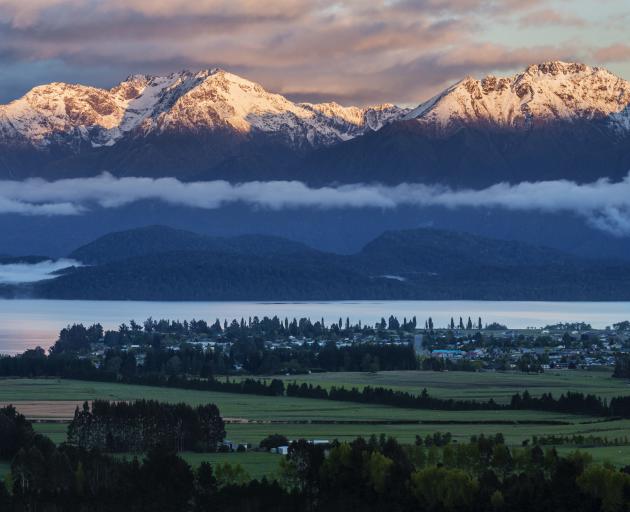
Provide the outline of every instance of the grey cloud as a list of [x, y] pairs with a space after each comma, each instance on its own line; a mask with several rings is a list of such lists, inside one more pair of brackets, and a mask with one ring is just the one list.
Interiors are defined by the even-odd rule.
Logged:
[[626, 61], [630, 60], [630, 45], [626, 44], [615, 44], [605, 47], [601, 48], [595, 51], [594, 56], [597, 60], [605, 62], [619, 62]]
[[[359, 0], [230, 0], [202, 0], [195, 2], [180, 0], [28, 0], [0, 0], [0, 38], [3, 42], [1, 59], [16, 62], [51, 62], [50, 81], [67, 79], [69, 69], [76, 70], [76, 82], [91, 68], [96, 76], [89, 82], [101, 86], [110, 86], [130, 72], [164, 73], [186, 68], [223, 67], [263, 84], [268, 89], [301, 97], [320, 97], [361, 104], [388, 102], [420, 103], [449, 83], [461, 78], [460, 72], [475, 73], [500, 70], [512, 71], [517, 67], [547, 58], [565, 57], [569, 53], [561, 42], [557, 46], [510, 49], [497, 43], [483, 43], [484, 27], [508, 16], [517, 16], [546, 1], [504, 0], [377, 0], [370, 2]], [[7, 84], [0, 91], [0, 103], [14, 98], [11, 92], [27, 81], [28, 71], [12, 78], [19, 86]], [[480, 56], [485, 50], [489, 52], [480, 63]]]
[[526, 27], [537, 26], [562, 26], [583, 27], [587, 25], [587, 21], [583, 18], [574, 15], [570, 13], [564, 13], [551, 9], [541, 9], [523, 15], [519, 20], [519, 24]]
[[443, 186], [419, 184], [402, 184], [392, 187], [375, 184], [352, 184], [333, 187], [312, 188], [303, 183], [295, 181], [250, 182], [235, 184], [219, 181], [185, 183], [173, 178], [118, 178], [105, 174], [97, 177], [70, 179], [49, 182], [39, 179], [0, 182], [0, 212], [16, 213], [28, 215], [76, 215], [95, 207], [116, 208], [142, 200], [158, 200], [170, 204], [203, 209], [216, 209], [228, 204], [239, 202], [255, 207], [275, 210], [305, 208], [375, 208], [390, 209], [402, 206], [461, 208], [496, 208], [516, 211], [567, 212], [581, 216], [596, 228], [618, 236], [630, 236], [630, 175], [618, 183], [603, 179], [585, 185], [565, 180], [541, 182], [525, 182], [514, 185], [500, 183], [481, 190], [448, 188]]

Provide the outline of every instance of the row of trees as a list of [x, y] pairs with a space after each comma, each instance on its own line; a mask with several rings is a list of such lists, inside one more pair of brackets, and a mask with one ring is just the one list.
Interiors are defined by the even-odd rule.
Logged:
[[486, 402], [471, 400], [462, 400], [446, 399], [430, 396], [427, 390], [423, 389], [419, 395], [403, 391], [388, 388], [367, 386], [360, 389], [355, 387], [349, 388], [332, 386], [329, 390], [319, 385], [290, 383], [286, 387], [286, 395], [294, 397], [324, 399], [337, 401], [366, 403], [418, 409], [453, 410], [494, 410], [504, 408], [504, 406], [498, 404], [491, 399]]
[[532, 437], [532, 443], [535, 445], [552, 445], [550, 446], [567, 445], [578, 446], [582, 447], [586, 446], [590, 447], [599, 446], [621, 446], [630, 444], [629, 436], [610, 438], [606, 436], [598, 436], [591, 434], [587, 435], [581, 434], [565, 435], [549, 434], [551, 435], [535, 436]]
[[400, 320], [392, 314], [387, 321], [383, 318], [373, 325], [365, 325], [360, 321], [352, 324], [350, 319], [339, 318], [338, 322], [325, 323], [324, 319], [313, 321], [309, 318], [289, 319], [280, 320], [277, 316], [269, 317], [234, 320], [230, 322], [217, 319], [212, 325], [203, 320], [180, 321], [163, 319], [157, 320], [149, 318], [140, 324], [132, 320], [119, 326], [117, 330], [104, 330], [101, 324], [95, 324], [87, 327], [82, 324], [75, 324], [61, 330], [54, 347], [56, 352], [88, 350], [91, 343], [102, 342], [110, 346], [117, 346], [131, 344], [142, 344], [149, 345], [155, 343], [155, 339], [162, 339], [167, 336], [184, 337], [204, 336], [209, 337], [220, 337], [230, 341], [245, 338], [261, 338], [272, 339], [294, 337], [318, 338], [323, 337], [334, 339], [356, 333], [371, 334], [386, 330], [408, 332], [415, 330], [417, 326], [416, 317]]
[[322, 371], [356, 371], [409, 370], [418, 368], [418, 363], [412, 346], [375, 344], [369, 343], [339, 347], [334, 341], [321, 345], [316, 343], [295, 348], [268, 348], [263, 340], [256, 340], [247, 338], [233, 343], [229, 351], [224, 350], [219, 344], [212, 351], [205, 351], [198, 347], [187, 344], [180, 345], [179, 350], [158, 347], [144, 349], [142, 364], [137, 363], [135, 353], [128, 351], [110, 350], [105, 353], [104, 369], [127, 376], [145, 374], [186, 375], [206, 378], [233, 373], [236, 365], [251, 374], [264, 375], [283, 373], [299, 374], [306, 373], [311, 369], [318, 369]]
[[[364, 324], [360, 321], [352, 323], [349, 318], [341, 318], [336, 322], [325, 323], [324, 319], [314, 321], [309, 318], [287, 319], [282, 320], [277, 316], [260, 318], [256, 316], [229, 322], [217, 319], [212, 325], [203, 320], [180, 321], [163, 319], [157, 320], [149, 318], [140, 324], [132, 320], [128, 323], [123, 323], [115, 330], [104, 330], [101, 324], [94, 324], [87, 327], [82, 324], [75, 324], [61, 330], [58, 338], [52, 350], [58, 353], [67, 352], [79, 352], [88, 350], [93, 343], [102, 342], [111, 347], [134, 344], [153, 345], [168, 337], [218, 337], [231, 341], [248, 338], [255, 339], [285, 339], [291, 337], [322, 338], [336, 340], [356, 334], [369, 335], [393, 331], [399, 334], [412, 333], [420, 327], [416, 317], [400, 319], [391, 314], [386, 320], [385, 316], [372, 325]], [[484, 327], [480, 317], [474, 322], [469, 316], [465, 323], [461, 316], [457, 325], [453, 317], [447, 327], [451, 329], [476, 330], [481, 331]], [[434, 320], [429, 317], [424, 325], [425, 330], [434, 331]], [[500, 324], [489, 324], [484, 329], [494, 330], [507, 329]]]
[[568, 392], [555, 399], [550, 392], [537, 397], [531, 396], [528, 391], [514, 394], [508, 404], [500, 404], [491, 399], [487, 401], [445, 399], [431, 396], [424, 388], [419, 395], [403, 391], [380, 387], [367, 386], [361, 389], [340, 387], [323, 388], [319, 385], [290, 383], [286, 388], [287, 396], [376, 404], [407, 408], [445, 410], [500, 410], [504, 409], [521, 410], [536, 410], [609, 417], [613, 416], [630, 418], [630, 397], [614, 397], [609, 402], [594, 395], [575, 392]]
[[[419, 365], [413, 347], [406, 345], [367, 343], [339, 346], [333, 341], [323, 344], [315, 343], [292, 348], [269, 348], [262, 339], [245, 338], [232, 343], [229, 352], [219, 344], [212, 350], [203, 350], [200, 346], [183, 343], [175, 350], [158, 342], [155, 346], [145, 346], [139, 354], [134, 350], [108, 349], [102, 357], [99, 371], [117, 374], [124, 378], [140, 375], [157, 374], [168, 376], [184, 375], [205, 378], [215, 375], [228, 375], [235, 372], [235, 367], [241, 367], [247, 373], [258, 375], [285, 373], [300, 374], [310, 370], [333, 371], [358, 371], [409, 370], [418, 369]], [[68, 372], [79, 373], [93, 371], [92, 363], [78, 353], [61, 350], [57, 344], [48, 357], [41, 347], [16, 356], [0, 356], [0, 376], [20, 376], [61, 375]]]
[[68, 441], [72, 444], [87, 449], [98, 449], [110, 452], [145, 452], [157, 446], [163, 446], [177, 452], [187, 450], [210, 452], [216, 451], [225, 437], [225, 425], [215, 404], [202, 405], [195, 408], [183, 403], [175, 404], [168, 404], [150, 400], [140, 400], [133, 402], [111, 402], [103, 400], [95, 400], [90, 407], [86, 401], [81, 410], [77, 407], [73, 419], [68, 428]]

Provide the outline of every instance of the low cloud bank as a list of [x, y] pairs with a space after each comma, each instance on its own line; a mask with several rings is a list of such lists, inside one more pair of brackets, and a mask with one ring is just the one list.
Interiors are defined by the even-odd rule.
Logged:
[[54, 272], [72, 266], [77, 266], [81, 263], [70, 259], [60, 259], [58, 260], [48, 260], [32, 264], [28, 263], [22, 263], [0, 264], [0, 284], [13, 284], [37, 282], [55, 277]]
[[566, 180], [535, 182], [524, 182], [514, 185], [501, 183], [479, 190], [450, 188], [436, 185], [406, 184], [392, 186], [357, 184], [312, 188], [299, 181], [248, 182], [235, 185], [225, 181], [194, 182], [186, 183], [173, 178], [141, 178], [135, 177], [115, 178], [107, 173], [93, 178], [66, 179], [50, 182], [40, 179], [21, 181], [0, 181], [0, 212], [27, 215], [79, 215], [95, 207], [117, 208], [142, 200], [158, 200], [169, 204], [204, 209], [216, 209], [228, 204], [239, 202], [255, 207], [277, 210], [301, 208], [374, 208], [391, 209], [400, 206], [439, 206], [453, 209], [465, 207], [486, 208], [501, 208], [514, 211], [569, 212], [582, 216], [594, 227], [618, 236], [630, 236], [630, 175], [620, 182], [603, 179], [587, 184], [579, 184]]

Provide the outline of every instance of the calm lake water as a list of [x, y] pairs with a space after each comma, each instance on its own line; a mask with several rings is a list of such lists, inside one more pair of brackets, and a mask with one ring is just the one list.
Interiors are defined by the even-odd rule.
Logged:
[[630, 302], [543, 302], [485, 301], [365, 301], [276, 303], [262, 302], [167, 302], [99, 301], [23, 300], [0, 300], [0, 353], [16, 353], [39, 345], [47, 349], [53, 344], [60, 329], [72, 323], [90, 324], [99, 322], [106, 328], [113, 328], [132, 319], [139, 323], [149, 317], [184, 320], [199, 319], [210, 321], [254, 316], [309, 317], [314, 320], [323, 318], [327, 322], [349, 317], [354, 322], [373, 323], [392, 314], [400, 318], [416, 316], [420, 324], [431, 316], [436, 326], [445, 326], [451, 317], [481, 317], [484, 323], [499, 322], [511, 328], [541, 327], [552, 323], [586, 321], [599, 328], [630, 318]]

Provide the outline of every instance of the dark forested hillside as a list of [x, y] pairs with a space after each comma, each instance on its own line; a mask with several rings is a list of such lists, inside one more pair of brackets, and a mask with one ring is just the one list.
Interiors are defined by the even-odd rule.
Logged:
[[175, 251], [214, 251], [231, 253], [278, 254], [287, 254], [314, 251], [299, 243], [278, 237], [258, 235], [243, 235], [231, 238], [212, 237], [164, 226], [148, 226], [141, 228], [112, 233], [99, 238], [93, 242], [79, 248], [71, 253], [70, 257], [87, 264], [99, 264], [133, 257], [149, 255]]
[[625, 134], [613, 136], [597, 123], [557, 123], [541, 129], [520, 131], [490, 128], [483, 125], [468, 125], [446, 136], [436, 136], [414, 120], [394, 122], [377, 131], [340, 144], [314, 151], [298, 169], [300, 179], [318, 184], [334, 182], [350, 183], [363, 182], [377, 182], [389, 184], [410, 183], [438, 183], [454, 186], [481, 188], [500, 182], [511, 182], [570, 179], [580, 182], [589, 182], [605, 176], [617, 181], [626, 175], [630, 161], [628, 138]]
[[531, 266], [570, 264], [576, 262], [576, 258], [556, 250], [534, 246], [518, 242], [492, 239], [466, 233], [429, 229], [416, 229], [414, 230], [387, 231], [366, 245], [358, 256], [369, 267], [376, 267], [385, 272], [389, 269], [397, 272], [422, 270], [437, 272], [450, 271], [455, 268], [471, 268], [481, 266], [511, 267], [524, 265]]
[[75, 251], [71, 256], [92, 265], [68, 270], [58, 277], [11, 293], [50, 298], [80, 299], [175, 300], [306, 300], [405, 299], [566, 300], [630, 300], [630, 265], [624, 263], [584, 260], [554, 250], [471, 235], [427, 229], [387, 232], [369, 244], [359, 253], [348, 256], [319, 252], [297, 243], [274, 237], [252, 236], [232, 238], [210, 238], [188, 232], [155, 226], [106, 236]]

